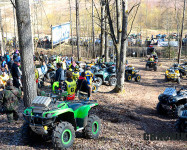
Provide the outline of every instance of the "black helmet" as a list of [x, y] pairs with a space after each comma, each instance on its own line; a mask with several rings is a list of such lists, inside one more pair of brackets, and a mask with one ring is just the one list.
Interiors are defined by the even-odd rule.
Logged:
[[86, 70], [90, 70], [91, 68], [88, 64], [86, 67]]
[[104, 56], [106, 55], [102, 55], [102, 58], [106, 57]]

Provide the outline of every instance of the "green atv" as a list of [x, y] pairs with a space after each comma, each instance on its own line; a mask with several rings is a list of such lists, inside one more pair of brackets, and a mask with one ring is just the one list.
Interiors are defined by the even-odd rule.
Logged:
[[99, 117], [90, 113], [93, 107], [98, 105], [97, 101], [89, 100], [90, 101], [83, 100], [67, 102], [68, 101], [59, 101], [57, 96], [51, 97], [47, 97], [37, 96], [33, 101], [31, 107], [29, 107], [24, 111], [23, 115], [25, 122], [22, 127], [22, 135], [24, 141], [29, 141], [35, 138], [35, 140], [38, 136], [47, 137], [51, 137], [54, 149], [63, 149], [68, 148], [72, 146], [74, 141], [76, 131], [82, 131], [86, 138], [95, 139], [99, 137], [100, 132], [100, 128], [101, 122]]
[[115, 86], [117, 82], [116, 75], [116, 70], [115, 66], [111, 66], [109, 67], [105, 67], [95, 72], [95, 74], [94, 74], [96, 78], [96, 80], [95, 80], [97, 85], [100, 86], [104, 83], [109, 83], [110, 86]]
[[130, 82], [131, 80], [132, 82], [132, 78], [134, 78], [136, 82], [140, 82], [141, 78], [142, 77], [138, 74], [139, 70], [135, 70], [135, 68], [131, 66], [127, 66], [125, 70], [125, 80]]

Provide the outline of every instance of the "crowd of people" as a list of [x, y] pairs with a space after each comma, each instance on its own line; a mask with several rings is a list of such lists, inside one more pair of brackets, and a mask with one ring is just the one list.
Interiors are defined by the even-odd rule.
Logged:
[[[22, 94], [20, 87], [21, 87], [21, 76], [22, 74], [20, 68], [20, 60], [21, 62], [20, 54], [18, 50], [16, 50], [11, 54], [10, 54], [7, 52], [4, 56], [0, 55], [0, 83], [1, 89], [3, 89], [0, 93], [0, 113], [5, 113], [7, 116], [8, 122], [10, 123], [14, 120], [18, 120], [19, 117], [18, 112], [18, 104]], [[11, 80], [12, 78], [13, 80], [13, 81]]]

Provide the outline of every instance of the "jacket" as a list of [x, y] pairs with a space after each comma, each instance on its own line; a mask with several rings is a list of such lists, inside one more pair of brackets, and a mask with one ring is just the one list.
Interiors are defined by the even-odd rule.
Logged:
[[56, 71], [56, 74], [55, 81], [64, 81], [65, 80], [64, 75], [64, 70], [62, 68], [58, 68]]
[[77, 88], [77, 92], [78, 90], [81, 91], [85, 92], [89, 95], [87, 96], [90, 97], [90, 87], [88, 86], [88, 82], [86, 81], [84, 77], [80, 76], [78, 80]]

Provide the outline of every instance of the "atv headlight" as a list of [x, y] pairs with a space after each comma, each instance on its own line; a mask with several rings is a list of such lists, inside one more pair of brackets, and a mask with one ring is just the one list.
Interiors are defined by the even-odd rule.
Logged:
[[53, 113], [49, 113], [45, 115], [47, 119], [48, 118], [52, 118], [53, 116], [52, 117]]
[[183, 113], [183, 111], [184, 110], [180, 109], [178, 111], [178, 116], [181, 117]]

